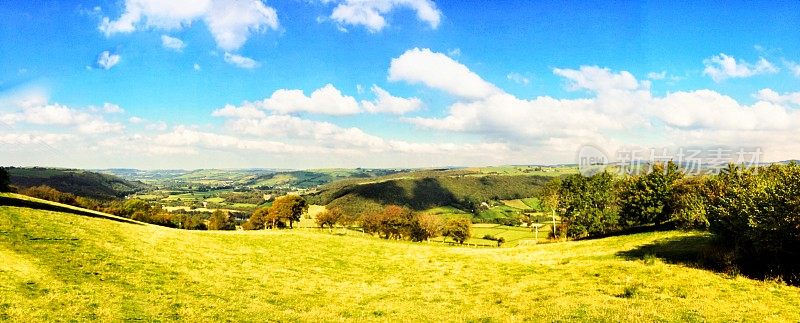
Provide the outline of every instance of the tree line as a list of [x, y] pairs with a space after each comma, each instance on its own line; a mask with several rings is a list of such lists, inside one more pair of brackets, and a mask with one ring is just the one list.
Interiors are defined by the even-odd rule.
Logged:
[[675, 163], [654, 164], [649, 171], [641, 175], [620, 177], [605, 172], [586, 177], [578, 174], [555, 180], [545, 185], [540, 195], [544, 208], [561, 216], [561, 225], [555, 233], [561, 237], [574, 238], [596, 237], [638, 228], [676, 228], [706, 230], [714, 234], [717, 245], [727, 247], [726, 255], [742, 273], [765, 277], [777, 277], [794, 284], [800, 283], [800, 182], [800, 165], [793, 162], [785, 165], [777, 164], [761, 167], [747, 168], [731, 164], [721, 170], [719, 175], [686, 176]]
[[[409, 208], [396, 205], [389, 205], [380, 210], [369, 210], [359, 214], [350, 213], [338, 207], [332, 207], [316, 215], [315, 220], [317, 225], [321, 228], [327, 228], [332, 231], [335, 226], [349, 227], [358, 226], [366, 233], [379, 236], [384, 239], [396, 239], [416, 241], [428, 241], [433, 238], [441, 236], [448, 237], [459, 243], [463, 243], [470, 237], [471, 221], [466, 218], [443, 219], [436, 215], [415, 212]], [[251, 216], [249, 220], [242, 225], [243, 230], [252, 230], [288, 228], [293, 228], [293, 223], [299, 221], [303, 213], [307, 212], [308, 204], [304, 198], [296, 195], [288, 195], [277, 198], [270, 207], [257, 209]]]

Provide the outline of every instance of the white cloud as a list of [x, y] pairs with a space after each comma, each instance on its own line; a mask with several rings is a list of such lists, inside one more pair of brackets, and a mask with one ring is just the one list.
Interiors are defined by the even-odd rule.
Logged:
[[781, 94], [769, 88], [766, 88], [761, 90], [753, 96], [760, 100], [777, 104], [789, 104], [800, 105], [800, 92], [796, 92], [788, 93]]
[[379, 32], [387, 26], [386, 15], [390, 12], [398, 8], [407, 8], [416, 12], [417, 18], [421, 21], [428, 23], [431, 28], [436, 29], [440, 23], [441, 19], [441, 13], [438, 9], [433, 1], [429, 0], [342, 0], [334, 9], [330, 16], [331, 19], [339, 24], [338, 26], [344, 25], [363, 26], [367, 28], [371, 33]]
[[761, 100], [751, 105], [741, 104], [732, 98], [710, 90], [669, 93], [658, 98], [652, 95], [649, 81], [640, 81], [627, 71], [615, 71], [595, 66], [583, 66], [579, 69], [554, 69], [553, 73], [565, 79], [569, 90], [587, 90], [591, 95], [586, 99], [558, 99], [546, 96], [528, 100], [518, 98], [502, 91], [485, 96], [462, 97], [448, 108], [448, 113], [441, 117], [419, 117], [402, 119], [420, 127], [442, 131], [478, 134], [491, 141], [515, 143], [524, 147], [533, 147], [548, 154], [542, 158], [570, 161], [578, 146], [588, 143], [603, 143], [610, 151], [622, 144], [661, 145], [691, 144], [698, 145], [748, 145], [759, 146], [771, 151], [772, 158], [797, 158], [789, 147], [800, 147], [792, 142], [800, 125], [800, 111], [789, 108], [786, 104], [794, 104], [800, 95], [793, 93], [779, 94], [767, 89], [756, 95]]
[[7, 145], [13, 146], [22, 145], [39, 144], [43, 143], [49, 145], [53, 145], [65, 141], [70, 141], [76, 139], [75, 135], [67, 134], [41, 133], [8, 133], [6, 134], [0, 134], [0, 145], [6, 146]]
[[791, 72], [794, 76], [800, 78], [800, 64], [797, 63], [793, 61], [784, 60], [784, 64]]
[[507, 74], [506, 78], [516, 83], [523, 85], [528, 85], [531, 81], [526, 77], [521, 74], [514, 72]]
[[117, 114], [124, 113], [124, 109], [123, 109], [118, 105], [111, 103], [104, 103], [103, 108], [103, 112], [110, 114]]
[[666, 71], [663, 71], [659, 72], [650, 72], [646, 75], [648, 79], [655, 80], [662, 80], [666, 78], [667, 77], [667, 73]]
[[249, 103], [245, 103], [243, 106], [239, 107], [234, 106], [229, 104], [220, 109], [216, 110], [212, 112], [212, 116], [217, 117], [223, 117], [246, 118], [261, 118], [266, 117], [266, 113], [264, 111], [260, 110], [253, 104]]
[[259, 67], [260, 63], [251, 58], [245, 57], [240, 55], [228, 53], [226, 52], [224, 55], [224, 60], [228, 63], [237, 67], [247, 69], [253, 69]]
[[73, 127], [81, 133], [88, 134], [96, 134], [103, 133], [120, 132], [124, 129], [123, 125], [119, 123], [106, 121], [102, 116], [84, 111], [77, 110], [55, 103], [46, 105], [26, 107], [17, 112], [0, 114], [0, 122], [11, 125], [19, 123], [25, 123], [33, 125], [50, 126], [48, 125]]
[[370, 113], [387, 113], [401, 115], [418, 110], [422, 105], [421, 100], [415, 97], [413, 98], [405, 98], [392, 96], [390, 93], [374, 84], [370, 90], [375, 94], [376, 98], [374, 101], [362, 101], [361, 103], [363, 108]]
[[168, 49], [170, 49], [178, 52], [182, 51], [185, 46], [186, 46], [184, 42], [180, 39], [173, 37], [172, 37], [165, 34], [161, 36], [162, 46]]
[[0, 108], [7, 107], [25, 108], [44, 105], [48, 103], [49, 97], [48, 91], [40, 87], [23, 87], [0, 92]]
[[473, 99], [487, 97], [501, 92], [498, 88], [484, 80], [479, 76], [471, 71], [464, 65], [441, 53], [433, 52], [429, 49], [415, 48], [407, 51], [397, 58], [392, 59], [388, 77], [390, 81], [404, 81], [414, 84], [421, 83], [429, 87], [441, 90], [459, 97]]
[[193, 63], [193, 68], [195, 71], [199, 71], [201, 70], [201, 66], [199, 64], [195, 63], [194, 65]]
[[259, 103], [261, 108], [273, 111], [277, 113], [284, 114], [303, 112], [307, 112], [319, 114], [340, 115], [347, 115], [359, 113], [361, 110], [357, 102], [353, 97], [344, 95], [330, 83], [323, 87], [312, 92], [310, 96], [306, 96], [302, 90], [296, 90], [280, 89], [276, 91], [268, 98]]
[[103, 51], [99, 56], [97, 61], [97, 65], [103, 69], [107, 70], [111, 68], [119, 63], [121, 59], [120, 55], [116, 54], [112, 54], [108, 51]]
[[770, 62], [761, 56], [756, 64], [751, 64], [743, 60], [736, 60], [733, 56], [729, 56], [721, 52], [719, 55], [713, 56], [703, 61], [705, 67], [704, 74], [712, 78], [715, 82], [719, 82], [729, 78], [745, 78], [762, 74], [775, 74], [779, 70]]
[[461, 49], [459, 48], [456, 48], [448, 50], [448, 55], [452, 57], [457, 57], [461, 55]]
[[267, 6], [260, 0], [174, 0], [170, 1], [152, 0], [126, 0], [124, 12], [117, 18], [113, 20], [107, 16], [103, 18], [98, 28], [107, 36], [119, 33], [128, 33], [143, 29], [151, 29], [174, 30], [187, 27], [195, 21], [200, 20], [204, 21], [219, 47], [226, 51], [233, 51], [239, 49], [253, 33], [261, 32], [267, 29], [277, 29], [279, 25], [277, 14], [273, 8]]
[[156, 122], [149, 122], [145, 125], [145, 129], [149, 131], [164, 131], [168, 129], [168, 125], [164, 122], [163, 121], [160, 121]]
[[279, 24], [276, 11], [272, 8], [267, 6], [260, 0], [214, 0], [210, 9], [206, 14], [205, 20], [219, 47], [227, 51], [239, 49], [247, 40], [252, 32], [261, 32], [267, 29], [277, 30]]
[[140, 124], [144, 122], [145, 120], [139, 117], [133, 116], [128, 119], [129, 123], [134, 124]]

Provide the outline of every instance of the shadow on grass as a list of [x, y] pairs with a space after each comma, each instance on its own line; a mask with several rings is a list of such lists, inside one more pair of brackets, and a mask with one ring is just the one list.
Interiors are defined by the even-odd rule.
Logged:
[[617, 236], [622, 236], [641, 233], [652, 232], [667, 231], [671, 231], [676, 230], [675, 224], [670, 223], [658, 225], [646, 225], [634, 227], [608, 233], [595, 235], [587, 237], [579, 238], [574, 240], [592, 240], [605, 238]]
[[39, 210], [53, 211], [57, 212], [68, 213], [77, 215], [104, 219], [131, 224], [142, 225], [141, 223], [128, 219], [109, 216], [101, 214], [52, 204], [44, 203], [40, 202], [0, 196], [0, 206], [6, 206], [21, 207]]
[[665, 263], [682, 265], [690, 267], [704, 269], [720, 273], [730, 274], [736, 272], [729, 261], [726, 261], [728, 253], [725, 249], [718, 246], [713, 236], [709, 234], [703, 234], [703, 235], [668, 238], [655, 241], [652, 243], [640, 246], [634, 249], [618, 252], [617, 255], [628, 260], [642, 260], [647, 262], [654, 257], [660, 259]]

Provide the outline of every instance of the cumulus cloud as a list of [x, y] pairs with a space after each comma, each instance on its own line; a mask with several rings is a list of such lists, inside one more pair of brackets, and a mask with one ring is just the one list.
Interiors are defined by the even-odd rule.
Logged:
[[441, 19], [441, 13], [432, 0], [342, 0], [338, 1], [338, 5], [334, 9], [330, 16], [331, 20], [337, 22], [340, 30], [347, 31], [341, 25], [363, 26], [373, 33], [379, 32], [387, 26], [386, 15], [390, 12], [399, 8], [404, 8], [413, 10], [419, 20], [428, 24], [431, 28], [436, 29], [440, 23]]
[[243, 106], [239, 107], [234, 106], [229, 104], [220, 109], [218, 109], [212, 112], [212, 116], [217, 117], [224, 117], [247, 118], [262, 118], [266, 116], [266, 113], [258, 108], [255, 104], [249, 103], [245, 103]]
[[75, 128], [78, 132], [86, 134], [96, 134], [117, 132], [121, 132], [124, 128], [122, 124], [105, 120], [102, 116], [85, 111], [74, 109], [57, 103], [38, 106], [33, 106], [25, 107], [20, 111], [2, 114], [0, 114], [0, 122], [11, 125], [22, 123], [45, 126], [48, 125], [71, 127]]
[[276, 138], [305, 141], [301, 146], [309, 153], [320, 153], [346, 155], [361, 155], [365, 152], [398, 154], [422, 154], [443, 155], [456, 153], [460, 154], [477, 155], [492, 153], [498, 154], [509, 150], [507, 145], [499, 143], [461, 144], [449, 143], [417, 143], [400, 140], [387, 139], [367, 133], [357, 127], [344, 127], [328, 122], [311, 120], [289, 115], [270, 115], [259, 118], [244, 118], [239, 115], [229, 115], [225, 128], [238, 134], [249, 135], [257, 138]]
[[704, 74], [712, 78], [716, 83], [731, 78], [745, 78], [762, 74], [775, 74], [780, 70], [762, 56], [756, 64], [751, 64], [743, 60], [738, 60], [733, 57], [722, 53], [703, 60], [705, 67]]
[[182, 51], [185, 46], [186, 46], [184, 42], [180, 39], [166, 35], [161, 35], [162, 46], [165, 48], [179, 52]]
[[111, 68], [119, 63], [121, 59], [120, 55], [116, 54], [113, 54], [108, 51], [104, 51], [99, 54], [96, 64], [100, 67], [106, 70]]
[[268, 98], [259, 103], [261, 108], [282, 114], [286, 114], [304, 112], [333, 115], [347, 115], [359, 113], [361, 110], [357, 102], [353, 97], [344, 95], [336, 88], [332, 84], [328, 84], [323, 87], [312, 92], [310, 96], [306, 96], [302, 90], [296, 90], [280, 89], [276, 91]]
[[756, 93], [754, 97], [760, 100], [777, 104], [791, 104], [800, 106], [800, 92], [794, 92], [781, 94], [769, 88], [765, 88]]
[[422, 105], [422, 101], [416, 97], [408, 98], [393, 96], [387, 91], [373, 84], [371, 90], [375, 97], [373, 101], [363, 100], [359, 103], [354, 97], [344, 94], [332, 84], [327, 84], [320, 88], [312, 91], [310, 95], [306, 95], [303, 90], [295, 89], [280, 89], [273, 92], [271, 96], [260, 101], [250, 102], [244, 102], [241, 106], [227, 105], [212, 112], [212, 116], [223, 117], [252, 118], [262, 118], [266, 116], [266, 112], [281, 115], [304, 113], [341, 116], [358, 114], [364, 111], [375, 113], [403, 114], [418, 110]]
[[484, 98], [501, 92], [496, 86], [486, 81], [463, 65], [445, 54], [434, 52], [429, 49], [414, 48], [391, 60], [388, 79], [392, 81], [403, 81], [413, 84], [423, 84], [431, 88], [437, 89], [459, 97], [473, 99]]
[[[578, 69], [554, 68], [553, 73], [565, 79], [567, 90], [589, 92], [588, 98], [561, 99], [545, 96], [529, 99], [521, 99], [499, 90], [484, 96], [466, 96], [453, 94], [457, 100], [443, 117], [419, 117], [402, 119], [423, 128], [451, 132], [474, 133], [495, 142], [520, 143], [554, 153], [566, 149], [562, 158], [569, 158], [580, 144], [600, 142], [609, 145], [631, 144], [660, 145], [691, 144], [714, 145], [757, 145], [773, 151], [775, 156], [787, 157], [792, 152], [785, 147], [797, 147], [791, 141], [800, 125], [800, 112], [787, 106], [796, 103], [799, 95], [792, 93], [780, 94], [766, 88], [756, 95], [759, 101], [751, 105], [742, 104], [730, 97], [710, 90], [684, 91], [669, 93], [659, 97], [652, 95], [649, 81], [639, 80], [627, 71], [616, 71], [595, 66], [583, 66]], [[409, 83], [422, 83], [432, 88], [439, 88], [435, 83], [416, 82], [409, 77]], [[469, 71], [463, 74], [475, 74]]]
[[196, 21], [201, 20], [205, 23], [219, 47], [226, 51], [233, 51], [239, 49], [253, 33], [258, 33], [269, 29], [276, 30], [279, 25], [277, 12], [260, 0], [175, 0], [171, 1], [151, 0], [125, 0], [125, 7], [123, 13], [117, 18], [103, 17], [98, 29], [107, 36], [119, 33], [129, 33], [142, 29], [178, 30], [187, 27]]
[[370, 90], [375, 94], [376, 98], [374, 101], [362, 101], [361, 103], [363, 108], [370, 113], [386, 113], [400, 115], [418, 110], [422, 105], [422, 101], [416, 97], [410, 98], [405, 98], [393, 96], [390, 93], [374, 84]]
[[[260, 63], [251, 58], [235, 54], [227, 53], [227, 51], [224, 55], [224, 60], [228, 63], [237, 67], [245, 69], [253, 69], [259, 67]], [[199, 66], [198, 68], [194, 68], [199, 71]]]

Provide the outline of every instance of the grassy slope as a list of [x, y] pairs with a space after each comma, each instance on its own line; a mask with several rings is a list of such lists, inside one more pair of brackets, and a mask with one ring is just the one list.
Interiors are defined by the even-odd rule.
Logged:
[[[345, 319], [448, 321], [485, 320], [568, 320], [633, 321], [659, 319], [674, 321], [698, 320], [800, 321], [800, 289], [774, 283], [732, 278], [706, 271], [655, 261], [627, 260], [617, 254], [663, 239], [701, 239], [697, 234], [669, 232], [643, 234], [599, 240], [499, 249], [470, 249], [431, 244], [388, 242], [370, 238], [348, 237], [300, 231], [254, 232], [190, 232], [145, 225], [135, 225], [63, 213], [0, 206], [0, 320], [29, 321], [74, 319], [211, 320], [250, 320], [255, 319], [325, 321]], [[633, 297], [620, 297], [628, 288]]]
[[47, 185], [60, 191], [74, 194], [79, 196], [104, 199], [124, 196], [149, 188], [146, 184], [139, 182], [125, 180], [119, 177], [113, 175], [93, 172], [83, 170], [65, 169], [39, 168], [8, 168], [7, 170], [11, 178], [11, 184], [21, 187], [28, 187], [42, 185]]

